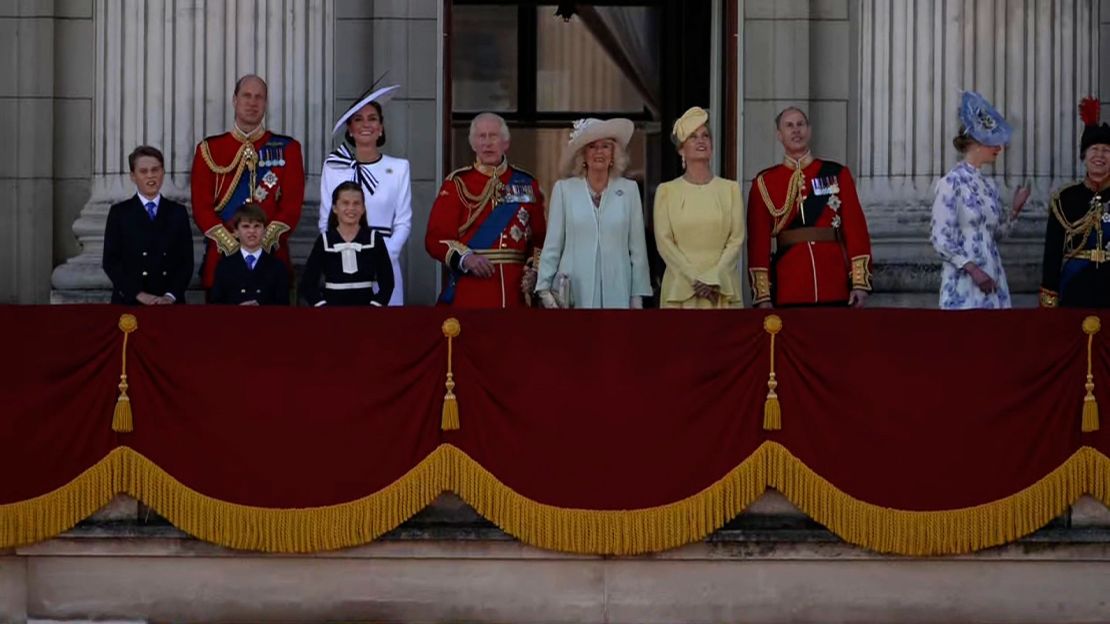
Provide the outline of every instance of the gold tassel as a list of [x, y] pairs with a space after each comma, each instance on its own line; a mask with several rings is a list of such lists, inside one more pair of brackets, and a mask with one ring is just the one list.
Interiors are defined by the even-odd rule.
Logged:
[[1086, 391], [1083, 405], [1081, 425], [1081, 432], [1086, 433], [1098, 431], [1100, 428], [1098, 406], [1096, 398], [1093, 392], [1095, 385], [1093, 379], [1092, 356], [1094, 335], [1100, 331], [1101, 326], [1100, 319], [1095, 316], [1089, 316], [1084, 319], [1082, 326], [1084, 333], [1088, 335], [1087, 354], [1087, 371], [1085, 387]]
[[445, 386], [446, 392], [444, 399], [441, 422], [441, 429], [445, 431], [459, 430], [460, 426], [459, 414], [457, 401], [454, 391], [455, 385], [452, 367], [453, 339], [460, 334], [461, 326], [458, 320], [454, 318], [449, 318], [442, 324], [442, 331], [448, 342], [448, 350], [447, 369]]
[[775, 335], [782, 330], [782, 321], [780, 317], [772, 314], [764, 318], [764, 328], [770, 335], [770, 370], [768, 384], [768, 392], [764, 407], [764, 413], [763, 428], [769, 431], [782, 429], [780, 403], [776, 391], [778, 383], [776, 379], [774, 360], [775, 356], [774, 348], [775, 342]]
[[130, 399], [127, 394], [126, 353], [129, 334], [137, 330], [138, 325], [136, 317], [130, 314], [124, 314], [119, 317], [118, 326], [124, 335], [120, 381], [118, 385], [119, 395], [115, 408], [112, 423], [112, 430], [119, 433], [128, 433], [133, 431], [133, 418]]

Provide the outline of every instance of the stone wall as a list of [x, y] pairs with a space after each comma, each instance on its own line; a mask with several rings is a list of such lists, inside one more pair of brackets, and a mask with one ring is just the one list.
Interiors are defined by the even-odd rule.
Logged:
[[55, 258], [75, 250], [63, 232], [69, 228], [65, 216], [57, 217], [55, 212], [83, 201], [88, 185], [88, 164], [92, 149], [91, 132], [91, 68], [80, 62], [67, 62], [69, 58], [79, 59], [83, 48], [91, 45], [90, 1], [8, 0], [0, 3], [0, 127], [0, 141], [3, 145], [0, 167], [0, 303], [41, 303], [49, 297], [49, 277]]
[[783, 497], [770, 491], [737, 518], [703, 542], [657, 554], [634, 557], [600, 557], [562, 554], [528, 547], [503, 534], [452, 495], [444, 495], [429, 508], [378, 541], [362, 547], [308, 555], [273, 555], [231, 551], [192, 539], [124, 501], [107, 519], [88, 522], [53, 540], [0, 553], [0, 622], [48, 621], [217, 622], [287, 622], [362, 621], [414, 624], [447, 622], [504, 623], [648, 624], [740, 622], [1103, 622], [1108, 616], [1105, 589], [1110, 581], [1110, 511], [1091, 499], [1083, 499], [1048, 527], [1013, 544], [965, 556], [921, 558], [883, 556], [846, 545], [802, 515]]

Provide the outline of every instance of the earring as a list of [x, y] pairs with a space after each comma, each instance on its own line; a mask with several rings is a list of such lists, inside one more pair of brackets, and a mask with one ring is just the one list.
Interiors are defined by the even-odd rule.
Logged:
[[682, 155], [681, 157], [680, 155], [681, 161], [681, 165], [683, 170], [686, 170], [686, 160], [684, 155]]
[[612, 169], [614, 165], [614, 162], [611, 160], [608, 165], [608, 169]]

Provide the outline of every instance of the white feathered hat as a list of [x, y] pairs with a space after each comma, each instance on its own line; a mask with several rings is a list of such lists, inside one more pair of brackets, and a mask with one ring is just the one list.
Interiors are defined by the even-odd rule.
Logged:
[[616, 118], [605, 120], [601, 120], [594, 118], [575, 120], [562, 161], [563, 167], [567, 168], [577, 152], [585, 146], [595, 141], [606, 138], [613, 139], [621, 145], [622, 149], [626, 149], [634, 133], [635, 127], [633, 122], [624, 118]]

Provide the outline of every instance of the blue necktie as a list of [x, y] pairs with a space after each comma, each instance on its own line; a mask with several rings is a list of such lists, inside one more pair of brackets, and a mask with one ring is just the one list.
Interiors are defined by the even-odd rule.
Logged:
[[150, 219], [154, 221], [157, 211], [157, 205], [153, 202], [149, 202], [145, 204], [146, 210]]
[[253, 271], [256, 261], [256, 257], [252, 255], [246, 255], [245, 259], [248, 269]]

